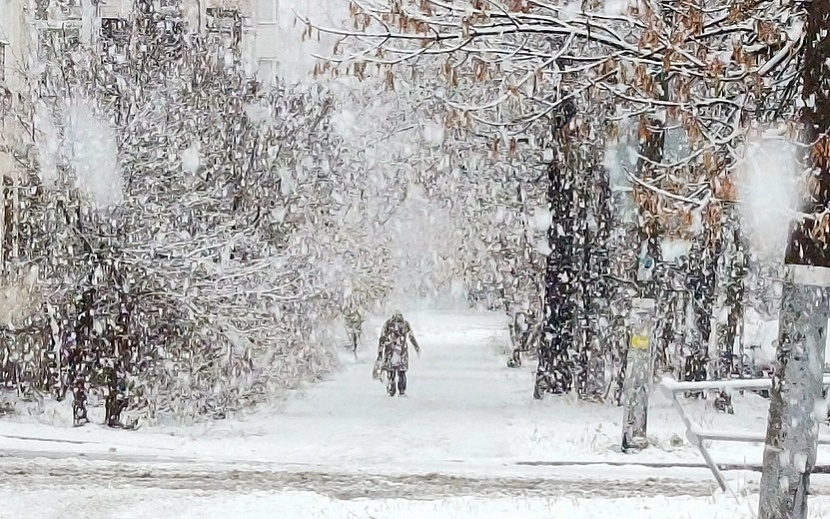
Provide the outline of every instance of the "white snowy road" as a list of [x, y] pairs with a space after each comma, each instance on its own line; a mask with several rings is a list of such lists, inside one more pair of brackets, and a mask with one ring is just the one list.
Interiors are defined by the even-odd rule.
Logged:
[[[270, 462], [341, 469], [372, 468], [409, 472], [416, 469], [435, 470], [439, 465], [492, 464], [498, 466], [523, 456], [528, 438], [532, 441], [545, 441], [526, 418], [539, 414], [530, 410], [531, 371], [505, 369], [502, 351], [507, 340], [505, 323], [500, 316], [470, 312], [422, 312], [408, 315], [424, 352], [420, 358], [412, 354], [407, 397], [388, 397], [381, 383], [370, 378], [375, 353], [374, 340], [381, 321], [367, 323], [376, 333], [368, 333], [357, 364], [345, 353], [343, 371], [303, 392], [296, 392], [282, 409], [263, 410], [241, 421], [233, 420], [189, 428], [145, 428], [135, 433], [115, 432], [94, 426], [77, 429], [53, 428], [0, 422], [0, 437], [5, 436], [8, 449], [60, 450], [106, 453], [112, 445], [122, 454], [199, 458], [220, 461]], [[61, 439], [63, 443], [25, 440], [35, 432], [43, 439]]]
[[[502, 316], [467, 311], [407, 313], [424, 352], [411, 360], [408, 396], [390, 398], [370, 375], [379, 320], [372, 321], [357, 364], [344, 354], [345, 368], [327, 380], [295, 393], [280, 408], [264, 408], [247, 417], [190, 427], [146, 427], [134, 432], [108, 430], [98, 425], [69, 429], [68, 406], [47, 410], [43, 415], [0, 421], [0, 491], [13, 498], [0, 504], [0, 517], [75, 517], [61, 513], [63, 504], [87, 496], [87, 502], [101, 503], [100, 514], [88, 517], [121, 517], [111, 510], [119, 496], [165, 495], [188, 510], [202, 510], [192, 517], [218, 517], [207, 504], [241, 499], [253, 510], [291, 509], [297, 502], [313, 503], [318, 515], [289, 514], [285, 517], [387, 517], [386, 508], [398, 509], [394, 517], [426, 512], [422, 505], [402, 504], [397, 498], [438, 501], [452, 517], [482, 517], [482, 510], [525, 511], [523, 517], [536, 517], [534, 510], [574, 508], [568, 517], [597, 517], [579, 514], [577, 503], [607, 501], [613, 510], [628, 510], [636, 517], [712, 517], [709, 508], [734, 511], [734, 517], [752, 517], [745, 498], [727, 503], [712, 500], [714, 484], [707, 470], [693, 467], [702, 463], [695, 449], [682, 442], [683, 428], [669, 403], [654, 397], [649, 418], [653, 447], [637, 455], [624, 455], [618, 451], [621, 412], [618, 407], [580, 402], [572, 397], [535, 401], [531, 398], [532, 366], [517, 370], [505, 368], [506, 327]], [[691, 414], [702, 424], [724, 430], [764, 429], [767, 401], [753, 395], [735, 397], [736, 415], [716, 414], [703, 402], [689, 404]], [[712, 449], [718, 463], [759, 463], [760, 445], [715, 444]], [[569, 466], [576, 462], [687, 464], [687, 468], [648, 468], [640, 466]], [[733, 484], [752, 494], [757, 482], [757, 473], [728, 472]], [[694, 513], [669, 513], [653, 498], [688, 500]], [[830, 490], [830, 481], [819, 475], [815, 489]], [[238, 517], [275, 517], [273, 513], [252, 512]], [[818, 462], [830, 462], [830, 452], [821, 451]], [[11, 510], [27, 510], [26, 515], [8, 515], [3, 506]], [[132, 517], [191, 517], [187, 515], [148, 515]], [[559, 466], [532, 465], [551, 461]], [[353, 500], [368, 499], [360, 506]]]

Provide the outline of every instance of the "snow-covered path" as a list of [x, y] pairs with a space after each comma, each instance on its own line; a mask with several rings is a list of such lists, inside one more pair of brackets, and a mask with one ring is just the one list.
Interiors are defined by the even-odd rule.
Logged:
[[[384, 485], [421, 497], [434, 496], [441, 486], [458, 495], [487, 493], [487, 489], [538, 489], [545, 495], [564, 493], [568, 488], [582, 488], [597, 495], [611, 496], [645, 492], [667, 495], [708, 495], [714, 485], [696, 450], [683, 440], [683, 428], [672, 407], [657, 395], [651, 401], [649, 423], [653, 447], [633, 456], [618, 452], [621, 410], [614, 406], [581, 402], [572, 396], [534, 401], [531, 396], [533, 365], [520, 369], [505, 368], [507, 336], [503, 315], [462, 310], [406, 312], [424, 352], [411, 360], [408, 396], [390, 398], [370, 375], [380, 319], [370, 320], [357, 364], [344, 352], [344, 368], [327, 380], [294, 393], [280, 406], [263, 408], [242, 419], [232, 419], [189, 427], [146, 427], [134, 432], [111, 430], [94, 423], [82, 428], [69, 428], [68, 404], [35, 417], [24, 416], [0, 421], [0, 477], [10, 484], [25, 486], [82, 480], [129, 484], [130, 472], [120, 474], [119, 463], [148, 475], [142, 480], [147, 486], [174, 487], [185, 483], [204, 488], [297, 488], [335, 496], [384, 495]], [[703, 425], [724, 430], [763, 431], [768, 401], [751, 394], [734, 399], [736, 415], [716, 414], [705, 401], [688, 403], [690, 414]], [[712, 446], [713, 457], [720, 463], [760, 463], [761, 446], [720, 443]], [[757, 473], [729, 472], [731, 480], [754, 486]], [[637, 466], [615, 467], [609, 463], [687, 465], [662, 468]], [[830, 463], [830, 451], [819, 452], [819, 463]], [[592, 462], [604, 465], [574, 466], [576, 462]]]
[[[332, 380], [319, 384], [301, 400], [295, 400], [279, 418], [257, 425], [264, 435], [280, 438], [292, 452], [290, 457], [309, 458], [365, 464], [385, 464], [416, 460], [421, 461], [477, 460], [509, 456], [509, 425], [518, 410], [512, 408], [513, 401], [528, 397], [528, 373], [503, 370], [503, 359], [496, 354], [506, 339], [503, 323], [491, 316], [471, 314], [450, 320], [435, 314], [413, 314], [410, 319], [422, 348], [422, 356], [416, 357], [412, 351], [407, 397], [388, 397], [383, 384], [369, 378], [375, 354], [374, 341], [364, 344], [358, 364], [349, 366]], [[377, 329], [380, 323], [372, 322], [370, 326]]]
[[[522, 455], [513, 426], [526, 425], [532, 377], [532, 371], [505, 369], [503, 351], [507, 342], [506, 324], [502, 316], [471, 311], [457, 312], [419, 312], [407, 314], [424, 352], [419, 358], [412, 354], [407, 397], [389, 397], [380, 382], [370, 378], [377, 333], [383, 321], [370, 319], [357, 363], [344, 351], [344, 368], [328, 380], [293, 394], [281, 409], [264, 409], [242, 420], [230, 420], [187, 428], [145, 428], [135, 433], [107, 430], [97, 425], [74, 429], [0, 421], [0, 438], [8, 449], [50, 451], [61, 450], [106, 454], [113, 449], [119, 454], [245, 462], [274, 462], [282, 465], [397, 470], [432, 470], [443, 464], [503, 462]], [[61, 441], [32, 441], [32, 437]]]
[[[581, 402], [572, 396], [535, 401], [531, 396], [533, 365], [520, 369], [505, 368], [506, 324], [502, 315], [464, 311], [406, 312], [424, 352], [411, 360], [408, 396], [390, 398], [370, 375], [380, 319], [370, 320], [358, 363], [343, 352], [344, 368], [327, 380], [294, 393], [280, 406], [262, 408], [248, 416], [189, 427], [145, 427], [137, 431], [114, 431], [93, 423], [82, 428], [69, 428], [68, 406], [47, 408], [45, 414], [0, 420], [0, 491], [4, 496], [0, 517], [74, 517], [81, 508], [89, 518], [134, 517], [241, 517], [343, 518], [366, 517], [549, 517], [552, 509], [572, 519], [624, 515], [640, 517], [752, 517], [758, 474], [741, 470], [727, 473], [740, 498], [720, 494], [695, 449], [683, 441], [683, 428], [670, 404], [656, 395], [651, 402], [649, 419], [652, 447], [636, 455], [623, 455], [618, 449], [621, 410], [614, 406]], [[724, 430], [764, 430], [767, 401], [751, 394], [734, 399], [736, 415], [716, 414], [705, 401], [688, 403], [690, 414], [703, 425]], [[759, 463], [761, 445], [720, 444], [711, 447], [718, 463]], [[821, 475], [813, 479], [818, 493], [830, 493], [830, 480]], [[830, 500], [813, 499], [816, 513], [830, 512]], [[830, 451], [819, 452], [819, 463], [830, 463]]]

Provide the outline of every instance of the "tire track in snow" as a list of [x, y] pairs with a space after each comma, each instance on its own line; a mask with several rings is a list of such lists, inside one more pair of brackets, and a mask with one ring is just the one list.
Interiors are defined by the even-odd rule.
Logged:
[[[300, 464], [277, 466], [271, 463], [232, 463], [190, 459], [178, 459], [106, 454], [79, 457], [66, 453], [6, 450], [0, 458], [0, 488], [97, 486], [119, 488], [154, 488], [189, 491], [308, 491], [340, 500], [399, 498], [426, 500], [460, 496], [517, 497], [631, 498], [660, 496], [671, 497], [708, 497], [718, 492], [716, 483], [710, 479], [685, 478], [681, 475], [631, 477], [622, 471], [624, 478], [571, 475], [558, 470], [556, 475], [495, 476], [442, 474], [437, 472], [413, 474], [387, 474], [304, 467]], [[830, 494], [827, 478], [815, 477], [812, 486], [813, 493]], [[744, 482], [744, 492], [757, 493], [757, 482]], [[578, 469], [577, 465], [563, 465], [560, 469]], [[551, 464], [544, 462], [525, 462], [524, 464]], [[683, 467], [662, 466], [664, 470]]]
[[224, 491], [308, 491], [342, 500], [364, 498], [381, 499], [385, 498], [430, 499], [464, 496], [521, 497], [571, 497], [602, 498], [672, 496], [710, 497], [716, 490], [715, 482], [652, 477], [636, 480], [554, 477], [482, 477], [451, 475], [435, 473], [404, 475], [298, 470], [271, 470], [251, 468], [234, 468], [189, 464], [106, 463], [81, 460], [66, 461], [53, 459], [40, 461], [7, 458], [0, 463], [0, 485], [13, 488], [40, 486], [97, 486], [131, 488], [160, 488], [177, 490]]

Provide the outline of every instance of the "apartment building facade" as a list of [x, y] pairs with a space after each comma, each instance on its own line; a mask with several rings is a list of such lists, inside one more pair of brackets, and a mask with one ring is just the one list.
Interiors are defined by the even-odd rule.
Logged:
[[[25, 83], [41, 59], [81, 44], [98, 48], [103, 52], [119, 52], [118, 47], [126, 43], [131, 19], [135, 8], [135, 0], [0, 0], [0, 178], [14, 176], [15, 162], [12, 151], [13, 142], [20, 142], [20, 127], [11, 115], [15, 95], [25, 92]], [[203, 36], [239, 50], [247, 72], [267, 81], [280, 74], [281, 57], [286, 55], [284, 41], [294, 38], [281, 30], [280, 1], [288, 1], [290, 10], [292, 0], [152, 0], [154, 11], [171, 14], [166, 31], [199, 31]]]
[[[218, 40], [239, 50], [247, 72], [266, 82], [278, 76], [293, 82], [303, 81], [311, 72], [315, 63], [314, 54], [326, 54], [332, 50], [337, 37], [316, 34], [310, 39], [303, 39], [304, 25], [297, 20], [297, 15], [309, 17], [324, 25], [341, 26], [348, 17], [347, 2], [339, 0], [151, 0], [155, 11], [171, 13], [169, 31], [187, 30], [198, 31], [206, 37]], [[14, 162], [10, 148], [22, 130], [9, 115], [15, 93], [22, 93], [40, 58], [48, 58], [51, 53], [69, 50], [75, 45], [94, 46], [104, 52], [119, 52], [118, 47], [126, 42], [136, 0], [0, 0], [0, 179], [14, 174]]]
[[[0, 215], [0, 237], [5, 237], [5, 218], [10, 200], [8, 200], [6, 187], [16, 176], [15, 146], [16, 138], [24, 130], [14, 116], [15, 92], [21, 91], [23, 84], [21, 69], [17, 64], [22, 60], [24, 49], [28, 48], [27, 33], [22, 29], [25, 25], [25, 12], [22, 5], [29, 0], [0, 0], [0, 191], [3, 192]], [[0, 238], [0, 266], [3, 264], [5, 238]]]
[[[49, 48], [61, 48], [78, 44], [93, 45], [106, 44], [110, 40], [117, 39], [121, 31], [128, 26], [134, 7], [134, 0], [0, 0], [0, 85], [15, 85], [15, 71], [23, 68], [28, 59]], [[263, 70], [265, 77], [278, 74], [283, 44], [287, 35], [283, 35], [280, 24], [280, 0], [152, 0], [158, 12], [181, 12], [183, 20], [175, 21], [171, 17], [170, 30], [180, 30], [174, 24], [179, 23], [192, 31], [198, 31], [207, 37], [222, 40], [239, 48], [247, 69], [252, 73]]]

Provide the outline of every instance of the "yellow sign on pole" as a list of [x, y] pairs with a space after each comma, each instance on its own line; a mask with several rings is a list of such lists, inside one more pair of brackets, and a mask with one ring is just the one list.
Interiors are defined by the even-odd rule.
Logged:
[[649, 349], [649, 336], [645, 335], [632, 335], [630, 345], [632, 349], [645, 350]]

